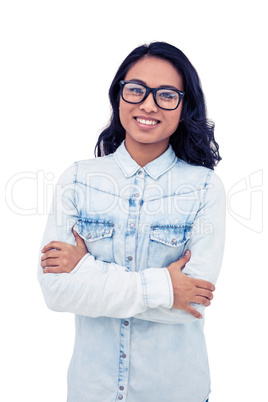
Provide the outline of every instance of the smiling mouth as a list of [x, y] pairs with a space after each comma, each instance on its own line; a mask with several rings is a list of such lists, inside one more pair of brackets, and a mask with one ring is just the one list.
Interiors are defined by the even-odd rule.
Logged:
[[154, 126], [160, 123], [160, 121], [158, 120], [145, 119], [137, 117], [135, 117], [135, 119], [138, 123], [150, 126]]

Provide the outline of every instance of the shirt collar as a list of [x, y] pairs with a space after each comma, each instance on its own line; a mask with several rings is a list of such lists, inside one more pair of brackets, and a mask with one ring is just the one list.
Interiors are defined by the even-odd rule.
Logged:
[[[148, 175], [154, 179], [156, 179], [174, 166], [178, 159], [170, 143], [167, 150], [157, 158], [145, 165], [143, 169], [145, 170]], [[125, 146], [125, 139], [117, 149], [114, 154], [115, 159], [118, 164], [126, 177], [130, 177], [134, 175], [139, 169], [142, 169], [138, 164], [131, 156], [127, 150]]]

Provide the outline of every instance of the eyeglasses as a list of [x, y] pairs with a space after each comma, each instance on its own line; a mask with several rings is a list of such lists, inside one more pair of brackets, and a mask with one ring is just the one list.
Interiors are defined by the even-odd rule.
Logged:
[[162, 109], [167, 110], [175, 110], [179, 105], [181, 101], [185, 94], [185, 92], [180, 91], [176, 89], [171, 89], [167, 87], [151, 88], [145, 85], [131, 81], [126, 81], [120, 80], [121, 96], [124, 101], [133, 104], [138, 104], [144, 101], [152, 91], [154, 100], [157, 106]]

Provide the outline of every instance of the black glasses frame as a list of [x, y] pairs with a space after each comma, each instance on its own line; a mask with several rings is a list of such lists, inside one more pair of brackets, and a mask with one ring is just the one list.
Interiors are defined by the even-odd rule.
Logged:
[[[121, 91], [120, 89], [120, 94], [123, 100], [128, 103], [133, 104], [138, 104], [143, 102], [148, 96], [151, 92], [153, 93], [153, 97], [156, 104], [159, 108], [170, 111], [173, 110], [177, 109], [181, 101], [185, 94], [186, 93], [173, 88], [163, 87], [155, 88], [151, 88], [145, 85], [135, 81], [127, 81], [121, 80], [120, 83]], [[168, 89], [178, 93], [179, 97], [179, 99], [178, 103], [176, 107], [172, 109], [168, 109], [160, 106], [157, 102], [156, 96], [156, 92], [161, 89]], [[131, 83], [140, 85], [146, 89], [145, 95], [144, 95], [143, 99], [138, 102], [131, 102], [124, 99], [123, 94], [123, 90], [126, 83]]]

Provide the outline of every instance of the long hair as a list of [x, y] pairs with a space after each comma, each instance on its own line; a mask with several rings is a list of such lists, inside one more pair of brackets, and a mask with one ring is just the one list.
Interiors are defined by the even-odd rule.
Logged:
[[183, 79], [185, 95], [183, 101], [181, 120], [177, 129], [171, 136], [169, 141], [172, 146], [174, 151], [179, 158], [191, 164], [207, 167], [213, 169], [221, 159], [219, 152], [219, 147], [214, 137], [214, 123], [207, 118], [205, 101], [199, 78], [197, 72], [183, 52], [177, 48], [165, 42], [154, 42], [148, 45], [142, 45], [133, 50], [126, 58], [120, 66], [111, 84], [109, 91], [109, 97], [112, 108], [112, 113], [108, 127], [101, 132], [95, 147], [95, 156], [102, 156], [114, 153], [125, 138], [125, 131], [120, 121], [119, 114], [120, 88], [119, 82], [124, 79], [129, 69], [138, 61], [145, 56], [151, 56], [163, 59], [168, 61], [176, 68]]

